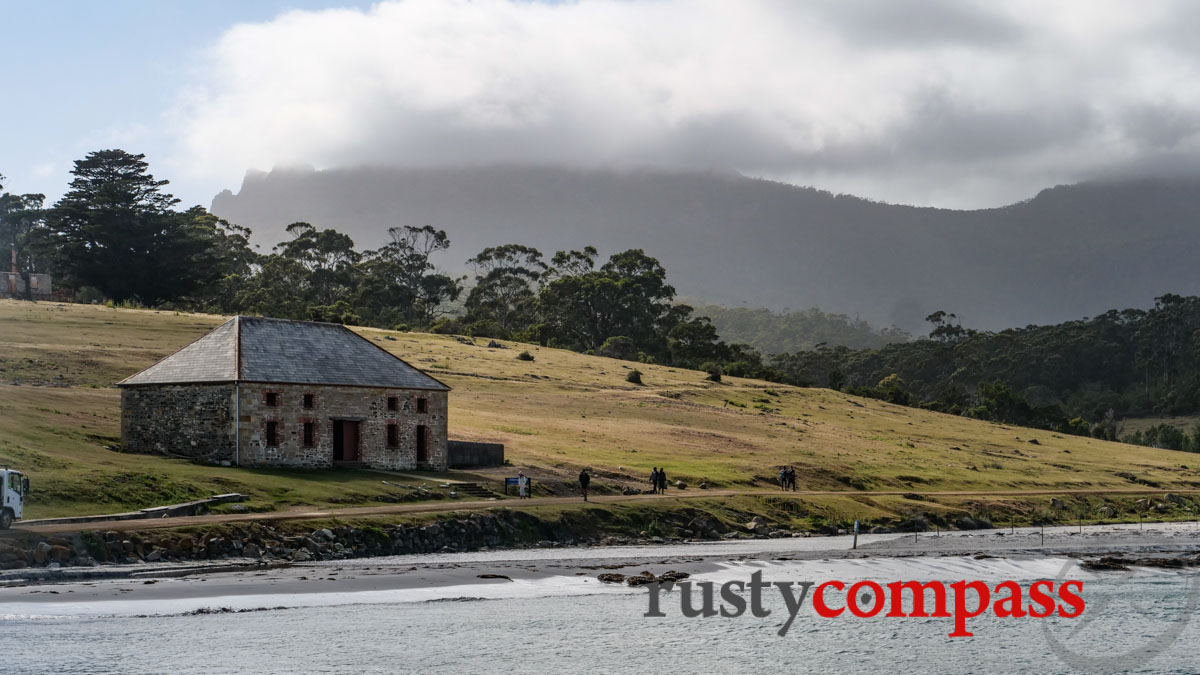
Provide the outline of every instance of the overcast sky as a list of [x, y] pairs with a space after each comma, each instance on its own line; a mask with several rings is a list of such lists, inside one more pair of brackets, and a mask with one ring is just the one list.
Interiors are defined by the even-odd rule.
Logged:
[[1030, 197], [1043, 187], [1104, 176], [1200, 174], [1200, 2], [1058, 2], [703, 0], [541, 2], [422, 0], [370, 3], [299, 0], [93, 3], [32, 1], [5, 3], [0, 30], [0, 57], [7, 88], [0, 112], [0, 167], [8, 190], [62, 194], [72, 161], [93, 149], [116, 147], [147, 154], [154, 172], [188, 203], [207, 204], [220, 188], [237, 189], [246, 170], [305, 163], [319, 168], [370, 163], [412, 165], [521, 162], [596, 166], [652, 165], [721, 168], [893, 202], [961, 208], [998, 205]]

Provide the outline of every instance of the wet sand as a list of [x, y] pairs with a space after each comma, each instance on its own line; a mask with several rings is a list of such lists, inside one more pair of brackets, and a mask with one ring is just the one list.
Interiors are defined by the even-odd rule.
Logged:
[[[954, 556], [1037, 557], [1097, 557], [1110, 554], [1149, 556], [1182, 556], [1200, 553], [1200, 528], [1193, 523], [1145, 525], [1096, 526], [1047, 528], [1043, 541], [1041, 528], [963, 532], [880, 535], [862, 535], [855, 550], [852, 536], [710, 542], [649, 546], [545, 548], [399, 556], [267, 566], [248, 565], [231, 571], [229, 561], [207, 565], [139, 565], [59, 570], [48, 579], [32, 581], [21, 576], [22, 571], [6, 572], [0, 579], [0, 615], [11, 613], [6, 607], [37, 605], [52, 613], [56, 605], [116, 601], [165, 602], [211, 598], [215, 608], [231, 598], [271, 596], [285, 604], [285, 596], [385, 592], [537, 584], [557, 579], [579, 590], [578, 584], [595, 584], [596, 592], [618, 591], [627, 587], [602, 584], [596, 577], [608, 571], [631, 576], [646, 571], [658, 575], [672, 569], [694, 575], [713, 571], [725, 564], [749, 561], [782, 561]], [[66, 575], [84, 575], [70, 580]]]

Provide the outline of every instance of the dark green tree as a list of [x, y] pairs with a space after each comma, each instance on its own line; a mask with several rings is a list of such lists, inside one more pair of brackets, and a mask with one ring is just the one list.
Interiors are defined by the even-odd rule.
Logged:
[[0, 193], [0, 266], [7, 268], [10, 262], [15, 262], [17, 270], [22, 279], [26, 298], [33, 297], [29, 274], [47, 271], [48, 263], [47, 238], [43, 208], [44, 196], [40, 194], [20, 194]]
[[495, 337], [505, 337], [529, 327], [536, 319], [536, 300], [539, 281], [548, 269], [538, 249], [516, 244], [509, 244], [496, 247], [489, 247], [467, 261], [475, 276], [475, 284], [465, 301], [467, 313], [464, 321], [477, 326], [490, 325], [495, 326]]
[[133, 155], [122, 150], [103, 150], [90, 153], [75, 163], [71, 188], [51, 209], [47, 219], [51, 238], [59, 257], [59, 268], [77, 284], [94, 286], [114, 301], [136, 300], [148, 306], [188, 294], [213, 278], [214, 271], [203, 264], [202, 255], [209, 245], [193, 219], [172, 209], [179, 201], [161, 189], [169, 182], [155, 179], [149, 172], [144, 154]]

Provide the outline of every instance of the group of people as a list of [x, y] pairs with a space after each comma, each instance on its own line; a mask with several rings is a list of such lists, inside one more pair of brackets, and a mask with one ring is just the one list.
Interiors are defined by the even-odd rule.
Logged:
[[794, 468], [790, 466], [780, 468], [779, 479], [782, 490], [787, 491], [787, 490], [796, 491], [796, 472]]
[[664, 494], [667, 486], [667, 481], [665, 473], [665, 468], [659, 469], [661, 468], [654, 467], [650, 477], [653, 492], [657, 494]]

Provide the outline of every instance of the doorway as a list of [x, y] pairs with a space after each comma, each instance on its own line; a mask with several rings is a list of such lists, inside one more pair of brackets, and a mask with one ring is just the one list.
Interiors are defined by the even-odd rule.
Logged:
[[427, 426], [421, 425], [416, 428], [416, 438], [417, 462], [429, 462], [428, 437]]
[[347, 420], [333, 420], [333, 462], [355, 462], [360, 460], [359, 445], [359, 422]]

